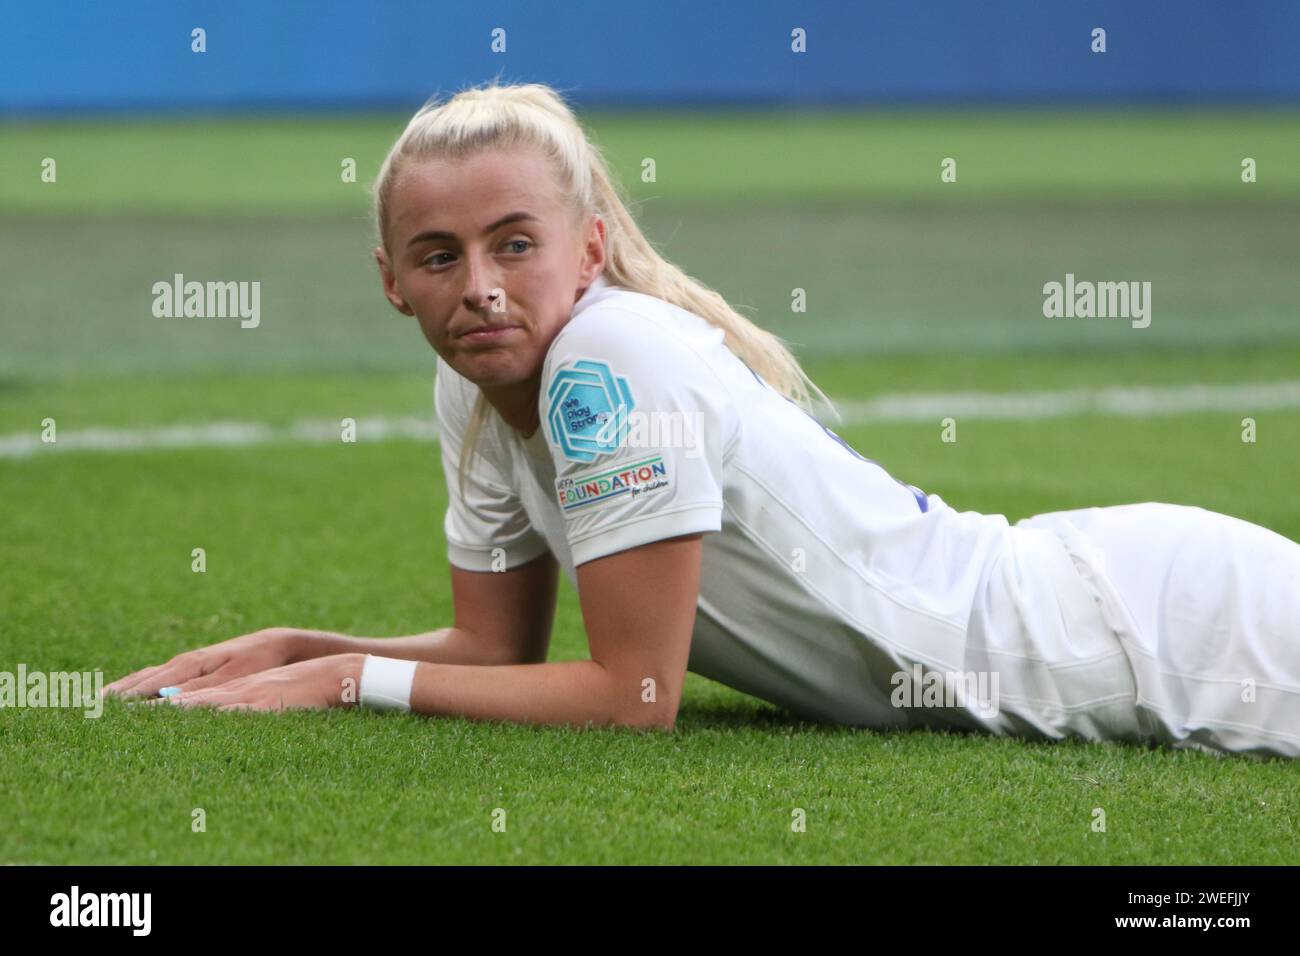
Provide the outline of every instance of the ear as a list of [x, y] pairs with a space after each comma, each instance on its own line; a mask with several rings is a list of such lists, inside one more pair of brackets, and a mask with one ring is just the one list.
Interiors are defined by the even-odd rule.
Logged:
[[606, 232], [604, 220], [598, 214], [592, 216], [588, 223], [579, 278], [579, 287], [585, 287], [603, 272], [606, 264]]
[[414, 311], [406, 302], [397, 288], [395, 276], [389, 264], [386, 252], [382, 246], [377, 246], [373, 252], [380, 272], [384, 294], [393, 307], [403, 314], [414, 317]]

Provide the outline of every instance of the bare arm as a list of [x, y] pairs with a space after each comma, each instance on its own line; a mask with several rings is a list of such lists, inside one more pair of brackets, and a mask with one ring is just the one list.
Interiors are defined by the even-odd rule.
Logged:
[[559, 566], [552, 555], [547, 553], [523, 565], [503, 572], [476, 572], [450, 567], [455, 614], [453, 626], [411, 636], [384, 638], [353, 637], [324, 631], [295, 631], [288, 663], [335, 654], [356, 653], [452, 665], [497, 665], [533, 663], [546, 661], [555, 610]]
[[538, 724], [615, 725], [674, 728], [688, 658], [698, 596], [702, 546], [699, 534], [649, 544], [583, 564], [578, 568], [579, 594], [591, 652], [591, 660], [510, 665], [488, 668], [424, 662], [416, 668], [410, 708], [419, 713]]
[[475, 573], [453, 567], [451, 573], [456, 612], [453, 626], [417, 635], [389, 638], [366, 638], [291, 628], [270, 628], [178, 654], [169, 661], [128, 674], [103, 688], [106, 694], [157, 695], [162, 687], [177, 686], [187, 693], [215, 687], [252, 675], [318, 658], [372, 654], [385, 657], [459, 665], [519, 664], [545, 660], [555, 608], [557, 569], [555, 559], [548, 553], [520, 567], [497, 573]]
[[[688, 659], [698, 596], [702, 547], [699, 534], [651, 543], [589, 562], [578, 568], [579, 593], [591, 651], [591, 660], [485, 666], [417, 661], [410, 690], [410, 708], [421, 714], [551, 725], [616, 725], [673, 730]], [[219, 686], [169, 698], [174, 705], [277, 710], [292, 707], [356, 706], [357, 700], [342, 691], [362, 685], [366, 654], [346, 651], [246, 676]]]

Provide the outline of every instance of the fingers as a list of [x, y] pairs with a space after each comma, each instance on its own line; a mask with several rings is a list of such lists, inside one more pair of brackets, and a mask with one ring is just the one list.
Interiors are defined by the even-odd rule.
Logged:
[[[141, 692], [137, 688], [149, 681], [153, 676], [168, 665], [164, 664], [147, 667], [127, 675], [105, 686], [101, 692], [105, 695], [113, 694], [123, 696], [131, 696]], [[158, 686], [166, 686], [164, 683]]]
[[164, 707], [171, 705], [188, 708], [193, 707], [215, 706], [223, 704], [221, 700], [205, 696], [196, 693], [188, 696], [177, 695], [150, 699], [140, 702], [142, 705], [152, 707], [159, 706]]
[[196, 691], [214, 687], [224, 684], [231, 679], [234, 668], [230, 667], [228, 663], [210, 673], [174, 684], [163, 684], [159, 687], [172, 686], [179, 688], [182, 693], [191, 693]]
[[237, 695], [225, 688], [212, 688], [188, 693], [183, 693], [160, 699], [155, 703], [164, 703], [181, 707], [193, 707], [216, 706], [231, 703], [239, 703]]
[[240, 678], [223, 684], [196, 690], [184, 690], [179, 694], [150, 703], [165, 703], [182, 707], [222, 707], [228, 705], [246, 705], [255, 703], [250, 699], [256, 692], [248, 687], [246, 679]]
[[209, 697], [196, 698], [192, 696], [188, 698], [177, 697], [167, 698], [147, 702], [151, 705], [165, 703], [187, 708], [210, 708], [220, 712], [229, 711], [279, 711], [283, 709], [279, 701], [226, 700], [225, 698]]
[[160, 665], [147, 668], [125, 677], [105, 687], [103, 694], [115, 693], [123, 697], [144, 695], [156, 696], [162, 687], [177, 686], [184, 690], [194, 684], [194, 689], [200, 689], [225, 682], [231, 676], [228, 666], [232, 662], [228, 659], [209, 672], [204, 671], [205, 659], [210, 667], [213, 659], [191, 656], [187, 654]]
[[207, 707], [220, 711], [240, 710], [247, 711], [269, 711], [276, 712], [285, 710], [283, 695], [259, 695], [251, 689], [243, 686], [236, 686], [237, 681], [223, 686], [145, 701], [146, 706], [165, 706], [170, 705], [187, 708]]
[[156, 695], [162, 687], [178, 686], [184, 691], [201, 690], [218, 685], [237, 677], [274, 668], [285, 663], [286, 645], [279, 631], [271, 628], [179, 654], [163, 664], [136, 671], [109, 684], [102, 691], [103, 695], [133, 696]]

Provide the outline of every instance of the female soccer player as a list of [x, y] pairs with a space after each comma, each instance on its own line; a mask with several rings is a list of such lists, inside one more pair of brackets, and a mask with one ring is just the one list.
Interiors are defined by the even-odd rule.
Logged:
[[[1044, 739], [1080, 738], [1300, 757], [1300, 546], [1264, 528], [1197, 508], [1151, 503], [1046, 514], [1011, 524], [1002, 516], [955, 511], [940, 498], [894, 479], [823, 426], [806, 410], [816, 389], [784, 345], [656, 253], [621, 202], [602, 158], [562, 100], [545, 86], [474, 89], [418, 111], [387, 157], [375, 187], [380, 246], [374, 250], [386, 298], [416, 320], [437, 355], [435, 402], [450, 503], [444, 520], [455, 607], [454, 626], [411, 637], [372, 639], [276, 627], [189, 652], [114, 682], [111, 692], [159, 694], [186, 706], [268, 709], [362, 705], [531, 723], [674, 728], [687, 668], [810, 718], [874, 728], [929, 726]], [[560, 568], [577, 585], [591, 660], [545, 663]]]

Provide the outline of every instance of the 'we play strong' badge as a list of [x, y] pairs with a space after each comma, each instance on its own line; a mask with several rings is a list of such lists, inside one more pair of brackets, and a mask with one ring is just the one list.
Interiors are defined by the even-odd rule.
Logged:
[[547, 422], [554, 445], [559, 448], [567, 459], [579, 462], [594, 462], [598, 457], [614, 452], [624, 443], [627, 427], [627, 416], [634, 406], [634, 400], [626, 379], [614, 375], [607, 362], [583, 358], [555, 373], [548, 388]]

